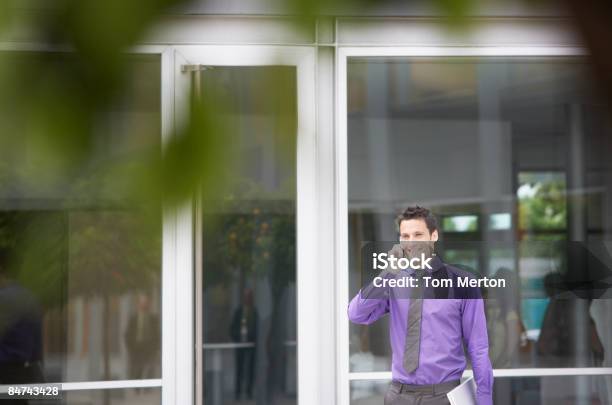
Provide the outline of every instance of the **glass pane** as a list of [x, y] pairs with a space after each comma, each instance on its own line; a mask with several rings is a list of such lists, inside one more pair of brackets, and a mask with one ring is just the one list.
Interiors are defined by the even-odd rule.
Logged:
[[49, 401], [37, 400], [32, 400], [29, 402], [43, 405], [133, 405], [145, 404], [150, 405], [161, 404], [161, 388], [130, 388], [128, 389], [83, 390], [71, 391], [64, 391], [62, 395], [62, 400], [53, 400]]
[[[1, 137], [12, 136], [14, 149], [4, 152], [16, 158], [11, 165], [1, 171], [0, 204], [0, 384], [17, 383], [160, 378], [160, 329], [161, 227], [159, 206], [136, 204], [120, 192], [111, 193], [103, 187], [96, 176], [124, 159], [129, 160], [150, 148], [160, 149], [160, 60], [158, 56], [130, 56], [124, 91], [97, 113], [91, 136], [94, 141], [79, 170], [66, 176], [61, 183], [32, 182], [22, 175], [33, 152], [26, 123], [11, 115], [10, 106], [4, 103], [0, 105]], [[56, 67], [66, 63], [69, 55], [49, 54], [7, 54], [2, 56], [2, 63], [12, 67], [22, 62], [47, 63]], [[9, 128], [23, 129], [8, 133]]]
[[474, 215], [457, 215], [453, 216], [447, 216], [443, 218], [442, 223], [442, 230], [446, 232], [474, 232], [478, 230], [478, 217]]
[[567, 189], [565, 173], [561, 172], [519, 172], [518, 177], [517, 197], [519, 201], [519, 229], [521, 238], [525, 238], [527, 233], [542, 233], [548, 231], [557, 231], [563, 234], [567, 227], [567, 205], [566, 201]]
[[350, 405], [379, 405], [384, 402], [384, 397], [390, 382], [387, 380], [362, 380], [358, 381], [351, 381], [350, 386]]
[[[612, 405], [612, 375], [602, 375], [600, 376], [565, 376], [543, 377], [499, 377], [495, 379], [493, 401], [497, 405]], [[364, 381], [351, 381], [351, 405], [373, 405], [383, 403], [385, 393], [390, 381]]]
[[[564, 299], [551, 286], [565, 286], [609, 278], [612, 229], [612, 168], [607, 151], [612, 148], [612, 132], [606, 106], [595, 94], [584, 59], [576, 57], [490, 57], [486, 58], [356, 57], [348, 60], [348, 200], [349, 290], [352, 297], [360, 288], [360, 249], [364, 242], [398, 240], [397, 216], [409, 205], [420, 205], [431, 209], [438, 219], [440, 239], [435, 248], [444, 261], [478, 275], [511, 280], [513, 288], [486, 291], [490, 356], [496, 368], [608, 366], [612, 345], [606, 325], [612, 324], [612, 313], [607, 309], [609, 301], [584, 284], [584, 294]], [[350, 324], [350, 371], [390, 370], [389, 318], [385, 316], [369, 326]], [[592, 255], [608, 256], [601, 259], [602, 278], [590, 264]]]
[[612, 404], [612, 376], [608, 375], [600, 376], [571, 376], [537, 377], [519, 377], [499, 379], [499, 385], [496, 381], [494, 402], [502, 405], [511, 404], [521, 404], [525, 403], [545, 405], [560, 404], [595, 404], [608, 405]]
[[[275, 403], [296, 404], [297, 387], [296, 314], [296, 255], [295, 213], [296, 189], [295, 123], [297, 116], [296, 72], [294, 67], [218, 67], [202, 72], [202, 97], [214, 91], [228, 103], [221, 108], [227, 119], [237, 124], [235, 133], [223, 135], [233, 145], [236, 165], [224, 195], [203, 195], [203, 272], [204, 402], [213, 405], [241, 403], [264, 404]], [[271, 82], [274, 88], [267, 88]]]

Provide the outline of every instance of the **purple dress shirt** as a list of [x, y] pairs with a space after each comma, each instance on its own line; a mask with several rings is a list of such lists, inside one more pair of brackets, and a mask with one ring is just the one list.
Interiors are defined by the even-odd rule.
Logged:
[[[466, 366], [466, 360], [462, 343], [464, 341], [471, 360], [475, 381], [477, 385], [477, 405], [492, 405], [493, 372], [488, 353], [489, 349], [483, 298], [445, 298], [423, 298], [421, 336], [418, 368], [409, 374], [403, 367], [403, 360], [407, 327], [407, 319], [410, 302], [407, 298], [395, 298], [393, 288], [389, 288], [386, 296], [374, 298], [364, 298], [361, 290], [350, 302], [348, 308], [348, 317], [352, 322], [360, 324], [371, 324], [385, 314], [390, 312], [390, 342], [392, 349], [392, 379], [407, 384], [435, 384], [453, 380], [459, 380]], [[431, 270], [427, 269], [425, 273], [433, 273], [443, 269], [456, 283], [456, 277], [475, 277], [468, 272], [443, 263], [436, 255], [431, 262]], [[414, 269], [400, 271], [403, 276], [412, 274]]]

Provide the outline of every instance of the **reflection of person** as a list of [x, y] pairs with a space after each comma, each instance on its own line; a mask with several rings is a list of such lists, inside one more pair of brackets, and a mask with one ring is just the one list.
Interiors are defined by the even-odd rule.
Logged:
[[237, 401], [241, 397], [243, 382], [246, 387], [246, 394], [249, 399], [252, 398], [254, 375], [256, 348], [258, 315], [253, 302], [253, 293], [251, 289], [245, 289], [243, 295], [242, 304], [234, 313], [230, 329], [230, 334], [233, 341], [239, 343], [248, 344], [250, 347], [240, 347], [236, 349], [235, 373], [235, 394]]
[[[383, 357], [379, 358], [373, 354], [370, 349], [369, 334], [369, 329], [365, 326], [359, 326], [359, 336], [355, 335], [351, 336], [351, 345], [355, 347], [355, 350], [351, 350], [351, 354], [349, 358], [350, 368], [351, 372], [368, 372], [378, 369], [378, 363], [382, 363], [386, 364], [386, 359]], [[373, 391], [378, 391], [378, 385], [375, 381], [361, 380], [351, 382], [351, 400], [354, 401], [371, 396]], [[386, 366], [381, 364], [382, 368]]]
[[[3, 248], [0, 252], [0, 384], [14, 384], [35, 383], [44, 382], [42, 370], [42, 330], [41, 311], [38, 303], [32, 293], [10, 278], [8, 270], [8, 254]], [[26, 404], [28, 401], [10, 400], [14, 404]]]
[[[487, 325], [490, 346], [489, 353], [494, 368], [512, 368], [513, 360], [517, 359], [521, 345], [521, 335], [524, 330], [523, 324], [519, 314], [519, 308], [515, 289], [518, 285], [517, 274], [512, 270], [502, 267], [496, 271], [494, 278], [506, 280], [506, 288], [489, 288], [486, 303]], [[512, 394], [514, 381], [510, 379], [501, 379], [495, 383], [494, 397], [496, 405], [501, 405], [515, 403]]]
[[[483, 299], [478, 295], [473, 298], [453, 299], [432, 299], [428, 298], [390, 299], [390, 291], [386, 296], [377, 298], [363, 298], [364, 288], [351, 300], [348, 309], [349, 320], [361, 324], [371, 324], [385, 314], [390, 313], [390, 341], [392, 349], [392, 382], [385, 396], [385, 404], [397, 405], [419, 403], [436, 405], [449, 403], [446, 393], [458, 385], [466, 364], [463, 346], [464, 342], [472, 362], [477, 389], [477, 400], [479, 405], [492, 405], [493, 372], [488, 355], [488, 340]], [[453, 266], [446, 265], [434, 252], [434, 243], [438, 240], [437, 221], [429, 209], [418, 207], [408, 207], [398, 219], [401, 245], [395, 245], [390, 253], [397, 257], [401, 255], [409, 259], [425, 255], [432, 258], [430, 262], [431, 269], [407, 269], [408, 275], [418, 277], [430, 272], [432, 277], [444, 274], [451, 278], [468, 277], [468, 273]]]
[[[563, 277], [558, 273], [549, 273], [544, 278], [545, 290], [550, 299], [544, 317], [540, 334], [536, 345], [539, 367], [575, 367], [581, 352], [590, 352], [593, 358], [602, 357], [603, 349], [596, 331], [595, 325], [588, 312], [588, 305], [581, 305], [583, 300], [578, 298], [572, 297], [561, 298], [556, 295], [558, 287], [564, 285]], [[578, 346], [580, 332], [576, 328], [580, 320], [588, 319], [586, 324], [589, 329], [586, 335], [590, 341], [585, 342], [585, 347]]]
[[507, 288], [493, 288], [489, 290], [491, 294], [488, 298], [486, 308], [490, 347], [489, 353], [492, 363], [495, 368], [508, 368], [512, 366], [512, 361], [517, 357], [520, 344], [520, 339], [523, 328], [519, 314], [519, 310], [514, 288], [517, 284], [516, 273], [509, 269], [505, 268], [499, 268], [494, 277], [506, 281]]
[[[573, 367], [594, 365], [593, 357], [599, 357], [602, 350], [594, 323], [589, 314], [589, 301], [572, 296], [565, 291], [568, 285], [566, 277], [559, 273], [549, 273], [544, 278], [544, 285], [546, 293], [550, 299], [544, 317], [536, 346], [538, 367]], [[575, 395], [575, 386], [567, 384], [566, 378], [552, 376], [541, 380], [540, 392], [542, 405], [558, 404], [560, 398], [569, 398]]]
[[[612, 368], [612, 326], [612, 297], [596, 299], [591, 302], [590, 312], [596, 326], [596, 331], [601, 339], [603, 354], [602, 362], [599, 366], [607, 368]], [[601, 376], [602, 380], [599, 387], [600, 394], [600, 398], [612, 398], [612, 375]], [[608, 282], [612, 282], [611, 278]]]
[[124, 337], [128, 353], [129, 367], [128, 373], [130, 379], [139, 379], [152, 377], [153, 369], [158, 359], [151, 354], [159, 351], [160, 339], [160, 330], [159, 317], [153, 313], [151, 311], [149, 298], [145, 295], [138, 296], [138, 303], [137, 312], [130, 319]]

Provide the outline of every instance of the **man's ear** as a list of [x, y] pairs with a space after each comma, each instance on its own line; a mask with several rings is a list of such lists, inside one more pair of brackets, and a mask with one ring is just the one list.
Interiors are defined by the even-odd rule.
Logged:
[[438, 236], [438, 231], [436, 230], [434, 230], [431, 235], [431, 240], [435, 242], [436, 241], [438, 241], [439, 235]]

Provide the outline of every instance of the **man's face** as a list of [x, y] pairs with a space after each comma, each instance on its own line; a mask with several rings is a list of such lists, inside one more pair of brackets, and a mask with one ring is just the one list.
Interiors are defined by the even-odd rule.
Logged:
[[402, 220], [400, 226], [400, 242], [408, 258], [420, 258], [422, 253], [427, 257], [431, 257], [434, 251], [434, 244], [438, 239], [438, 234], [437, 230], [430, 232], [424, 219], [416, 219]]

